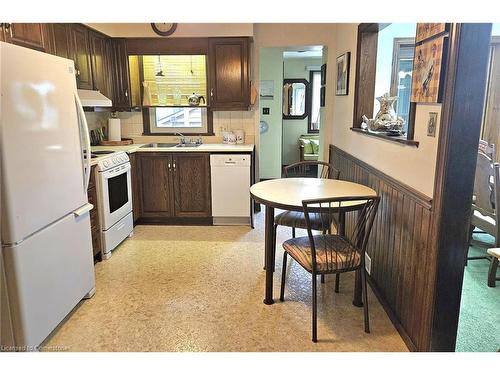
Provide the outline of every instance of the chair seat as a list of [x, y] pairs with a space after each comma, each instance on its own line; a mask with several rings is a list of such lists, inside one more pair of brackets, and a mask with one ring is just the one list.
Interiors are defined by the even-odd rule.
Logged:
[[[342, 237], [337, 235], [326, 235], [321, 235], [313, 236], [316, 252], [316, 263], [317, 267], [316, 271], [319, 273], [331, 273], [352, 270], [361, 266], [361, 256], [352, 245]], [[308, 271], [312, 273], [312, 258], [310, 241], [308, 236], [289, 239], [283, 243], [284, 250], [304, 268]]]
[[[275, 216], [274, 223], [283, 226], [305, 229], [307, 229], [307, 226], [305, 216], [303, 212], [291, 211], [285, 211]], [[318, 213], [314, 213], [309, 215], [312, 230], [327, 231], [329, 226], [329, 221], [327, 217], [323, 214], [323, 219]], [[332, 226], [336, 227], [335, 221]]]
[[478, 210], [474, 210], [473, 214], [471, 218], [471, 225], [472, 225], [480, 229], [485, 231], [489, 234], [495, 236], [496, 232], [496, 226], [495, 219], [489, 216], [484, 215], [479, 212]]

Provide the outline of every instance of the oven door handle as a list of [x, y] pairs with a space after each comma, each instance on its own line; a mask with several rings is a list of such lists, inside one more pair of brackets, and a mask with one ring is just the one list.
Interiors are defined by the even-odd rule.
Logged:
[[78, 125], [81, 133], [83, 133], [83, 139], [84, 143], [82, 146], [82, 152], [85, 165], [83, 166], [84, 178], [84, 186], [85, 192], [87, 192], [90, 180], [91, 170], [91, 149], [90, 136], [88, 126], [82, 104], [76, 92], [75, 91], [74, 96], [76, 105], [78, 113]]
[[113, 169], [102, 172], [101, 172], [104, 178], [108, 179], [122, 174], [127, 173], [131, 170], [131, 164], [129, 163], [127, 163], [120, 166], [116, 168], [120, 168], [119, 169], [115, 171]]

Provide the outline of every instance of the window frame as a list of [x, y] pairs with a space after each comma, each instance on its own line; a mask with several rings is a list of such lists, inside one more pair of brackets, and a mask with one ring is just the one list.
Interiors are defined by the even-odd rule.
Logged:
[[[398, 76], [398, 64], [401, 54], [402, 49], [412, 46], [415, 51], [415, 38], [407, 37], [398, 37], [394, 39], [393, 48], [393, 52], [391, 73], [390, 94], [392, 96], [397, 96]], [[414, 123], [415, 103], [410, 101], [408, 117], [407, 132], [407, 136], [409, 133], [409, 128], [411, 122], [413, 124], [412, 135], [412, 140], [414, 133]]]
[[378, 33], [391, 23], [361, 23], [358, 27], [355, 81], [354, 100], [353, 123], [351, 130], [372, 136], [404, 144], [418, 147], [419, 142], [414, 140], [415, 116], [416, 103], [410, 101], [410, 106], [408, 119], [408, 124], [406, 136], [395, 137], [369, 132], [361, 128], [362, 119], [362, 115], [367, 114], [372, 114], [374, 109], [376, 70], [377, 51], [378, 43]]
[[[150, 123], [150, 132], [153, 134], [173, 134], [177, 133], [188, 134], [196, 135], [207, 134], [208, 131], [209, 113], [208, 107], [202, 106], [174, 106], [158, 107], [147, 107], [149, 115]], [[206, 125], [199, 128], [173, 127], [159, 127], [153, 123], [153, 118], [156, 118], [156, 113], [152, 113], [151, 109], [155, 109], [159, 108], [187, 108], [202, 109], [206, 109], [206, 114], [204, 117], [202, 113], [202, 123], [205, 116], [206, 121]]]
[[[310, 113], [308, 117], [308, 124], [307, 133], [310, 134], [318, 134], [320, 131], [320, 129], [312, 129], [312, 105], [314, 85], [314, 74], [318, 72], [321, 76], [321, 70], [311, 70], [309, 74], [310, 90], [310, 95], [309, 99], [310, 103], [309, 107], [310, 109]], [[321, 81], [320, 79], [320, 89], [321, 87]], [[321, 108], [321, 102], [320, 104], [320, 110]], [[320, 124], [321, 126], [321, 121]]]
[[[149, 109], [152, 108], [157, 108], [155, 107], [142, 107], [143, 119], [143, 135], [149, 135], [153, 136], [158, 135], [168, 136], [172, 136], [176, 135], [176, 132], [180, 132], [180, 130], [175, 131], [173, 127], [171, 132], [166, 131], [156, 132], [151, 131], [152, 125], [150, 119], [151, 115]], [[186, 128], [182, 128], [182, 133], [188, 135], [202, 135], [209, 136], [214, 135], [213, 130], [213, 113], [208, 106], [201, 106], [198, 108], [206, 108], [207, 112], [207, 127], [206, 131], [186, 131]], [[188, 106], [172, 106], [171, 108], [177, 108], [186, 107]]]

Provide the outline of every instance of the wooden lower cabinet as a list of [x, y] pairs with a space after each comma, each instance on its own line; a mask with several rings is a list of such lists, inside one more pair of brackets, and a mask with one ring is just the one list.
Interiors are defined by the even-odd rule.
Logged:
[[170, 154], [164, 153], [144, 153], [137, 155], [139, 167], [140, 193], [140, 215], [141, 219], [152, 218], [171, 217], [173, 214], [173, 205], [172, 180], [173, 176], [172, 171], [172, 158]]
[[90, 212], [91, 231], [92, 237], [92, 241], [93, 253], [94, 257], [100, 255], [102, 248], [101, 232], [100, 225], [100, 221], [97, 200], [97, 192], [95, 182], [95, 166], [93, 166], [91, 170], [91, 176], [87, 193], [89, 203], [93, 205], [94, 207]]
[[140, 202], [140, 222], [184, 223], [192, 219], [194, 223], [208, 223], [208, 220], [202, 221], [196, 221], [200, 219], [211, 219], [210, 168], [209, 153], [182, 153], [149, 152], [136, 154], [138, 171]]
[[187, 153], [185, 154], [174, 154], [173, 158], [174, 186], [174, 211], [176, 217], [211, 217], [211, 192], [210, 169], [210, 155], [203, 153]]

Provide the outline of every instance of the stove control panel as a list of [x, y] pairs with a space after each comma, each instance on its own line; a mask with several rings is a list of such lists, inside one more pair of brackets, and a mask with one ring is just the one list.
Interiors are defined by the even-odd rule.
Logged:
[[109, 156], [104, 157], [100, 160], [99, 160], [97, 164], [97, 168], [99, 171], [103, 171], [108, 169], [113, 168], [119, 165], [129, 162], [129, 158], [128, 156], [125, 152], [121, 151], [120, 152], [116, 152], [111, 154], [109, 154]]

